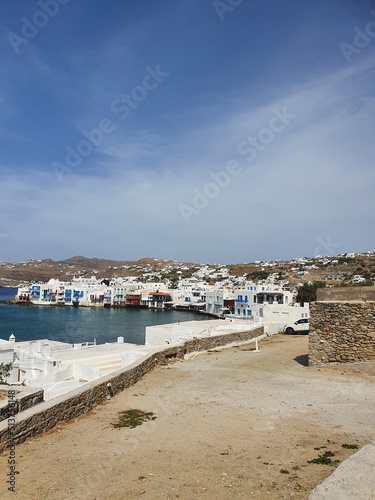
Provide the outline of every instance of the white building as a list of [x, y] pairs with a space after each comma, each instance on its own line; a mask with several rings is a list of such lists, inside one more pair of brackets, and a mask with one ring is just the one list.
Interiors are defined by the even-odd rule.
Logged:
[[251, 319], [262, 322], [274, 322], [282, 324], [292, 322], [302, 318], [309, 318], [309, 303], [302, 306], [295, 303], [295, 293], [284, 289], [279, 285], [271, 283], [257, 284], [249, 285], [246, 289], [235, 290], [235, 316], [238, 317]]
[[226, 314], [231, 312], [226, 305], [226, 301], [233, 301], [233, 293], [228, 289], [224, 289], [220, 290], [217, 288], [214, 289], [210, 288], [206, 293], [206, 313], [216, 315], [220, 317]]
[[1, 339], [0, 340], [0, 364], [8, 364], [13, 362], [14, 344], [14, 336], [12, 335], [8, 341]]
[[209, 314], [217, 315], [218, 316], [222, 313], [224, 305], [224, 292], [219, 290], [210, 290], [206, 292], [206, 312]]
[[359, 275], [354, 275], [352, 281], [354, 284], [361, 283], [362, 283], [366, 281], [364, 277], [365, 276]]
[[202, 286], [198, 287], [194, 284], [180, 284], [177, 289], [173, 289], [169, 290], [173, 301], [175, 305], [183, 305], [187, 306], [191, 304], [200, 305], [204, 305], [206, 300], [207, 287]]
[[24, 302], [29, 302], [30, 300], [30, 295], [31, 293], [30, 286], [26, 286], [18, 288], [16, 298], [17, 301]]

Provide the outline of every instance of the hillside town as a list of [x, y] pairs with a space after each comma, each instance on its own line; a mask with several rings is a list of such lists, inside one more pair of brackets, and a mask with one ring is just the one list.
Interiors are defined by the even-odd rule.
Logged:
[[79, 256], [60, 261], [31, 259], [20, 262], [0, 262], [0, 286], [21, 287], [36, 283], [47, 283], [51, 278], [69, 282], [77, 278], [89, 278], [94, 275], [98, 281], [106, 281], [127, 279], [144, 283], [156, 282], [165, 284], [169, 288], [175, 288], [177, 283], [182, 280], [190, 279], [192, 283], [203, 282], [213, 282], [229, 288], [240, 287], [247, 281], [255, 281], [275, 278], [295, 287], [305, 282], [322, 281], [328, 286], [372, 285], [375, 281], [375, 252], [361, 252], [359, 253], [346, 253], [333, 256], [300, 257], [289, 260], [262, 260], [233, 264], [205, 264], [189, 263], [153, 258], [143, 258], [136, 261], [117, 261]]
[[[171, 308], [190, 310], [201, 310], [217, 316], [226, 313], [238, 314], [239, 309], [235, 307], [236, 296], [259, 285], [259, 292], [274, 292], [287, 289], [291, 294], [289, 304], [294, 302], [298, 288], [305, 283], [320, 282], [324, 287], [365, 285], [370, 286], [375, 284], [375, 252], [365, 253], [348, 253], [332, 257], [295, 258], [289, 261], [256, 261], [252, 263], [229, 265], [207, 264], [195, 264], [155, 259], [142, 259], [138, 261], [125, 263], [78, 257], [59, 262], [31, 260], [16, 264], [0, 263], [0, 282], [4, 285], [18, 287], [16, 301], [22, 303], [30, 303], [38, 305], [57, 305], [118, 307]], [[261, 302], [272, 302], [269, 297], [256, 298]], [[280, 303], [280, 296], [274, 301]], [[15, 283], [16, 276], [21, 279]], [[286, 304], [284, 297], [281, 303]]]

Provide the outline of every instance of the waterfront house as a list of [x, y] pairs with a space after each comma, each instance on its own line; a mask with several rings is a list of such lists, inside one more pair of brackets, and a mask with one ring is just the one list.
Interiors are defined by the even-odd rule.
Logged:
[[206, 312], [209, 314], [215, 315], [219, 316], [222, 312], [224, 305], [224, 292], [219, 290], [208, 290], [206, 294]]
[[23, 302], [28, 302], [30, 301], [30, 297], [31, 291], [29, 286], [24, 286], [26, 287], [22, 287], [18, 288], [16, 297], [15, 298], [16, 301]]
[[125, 303], [127, 307], [140, 307], [141, 300], [142, 296], [141, 293], [129, 293], [127, 294], [126, 295], [126, 301]]
[[150, 299], [149, 307], [157, 309], [164, 309], [165, 305], [165, 303], [171, 301], [171, 296], [169, 292], [162, 292], [156, 291], [158, 292], [153, 292], [149, 293], [149, 301]]
[[122, 286], [113, 286], [112, 291], [113, 289], [112, 300], [112, 305], [116, 307], [124, 307], [126, 302], [126, 291], [127, 291], [126, 287]]

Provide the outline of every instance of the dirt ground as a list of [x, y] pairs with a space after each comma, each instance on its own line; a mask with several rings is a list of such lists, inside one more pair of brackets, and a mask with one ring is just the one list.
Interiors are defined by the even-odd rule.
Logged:
[[[343, 448], [342, 443], [361, 446], [375, 439], [375, 363], [321, 368], [307, 367], [308, 336], [289, 336], [279, 335], [262, 340], [259, 345], [261, 352], [256, 353], [252, 344], [245, 346], [200, 354], [189, 359], [158, 368], [135, 385], [86, 415], [19, 446], [16, 450], [17, 474], [16, 494], [7, 491], [6, 477], [8, 452], [0, 456], [0, 498], [29, 499], [87, 500], [119, 499], [144, 500], [167, 499], [306, 499], [310, 491], [334, 470], [333, 466], [307, 462], [327, 451], [334, 453], [332, 460], [344, 460], [356, 450]], [[117, 421], [119, 411], [137, 409], [153, 412], [157, 418], [133, 429], [127, 428], [115, 429], [111, 424]]]

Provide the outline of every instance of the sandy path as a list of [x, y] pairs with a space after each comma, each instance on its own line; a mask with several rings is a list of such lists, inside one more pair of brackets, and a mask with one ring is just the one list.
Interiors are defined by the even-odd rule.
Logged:
[[[0, 455], [0, 498], [35, 499], [143, 499], [278, 499], [287, 498], [306, 499], [310, 490], [332, 472], [332, 466], [306, 463], [328, 449], [336, 454], [334, 458], [342, 460], [354, 452], [340, 447], [345, 443], [363, 445], [372, 440], [375, 434], [374, 364], [365, 365], [366, 374], [360, 371], [361, 367], [347, 368], [309, 368], [305, 366], [308, 340], [306, 336], [276, 336], [260, 342], [261, 353], [251, 352], [254, 345], [198, 355], [193, 359], [158, 368], [134, 386], [83, 417], [17, 447], [17, 494], [6, 491], [7, 454]], [[134, 429], [115, 429], [110, 425], [117, 420], [118, 411], [136, 408], [154, 412], [158, 418]]]

